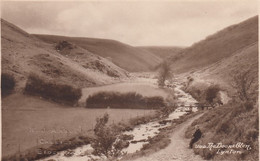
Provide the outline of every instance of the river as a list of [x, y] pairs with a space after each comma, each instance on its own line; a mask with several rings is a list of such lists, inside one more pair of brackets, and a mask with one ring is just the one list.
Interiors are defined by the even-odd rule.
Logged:
[[[143, 145], [148, 143], [148, 138], [150, 137], [154, 137], [159, 134], [161, 128], [164, 128], [171, 125], [171, 121], [179, 118], [179, 117], [184, 115], [188, 113], [189, 107], [186, 107], [191, 105], [191, 106], [196, 104], [197, 102], [192, 96], [187, 93], [186, 93], [181, 89], [181, 85], [177, 83], [173, 83], [175, 84], [171, 87], [168, 87], [173, 89], [177, 98], [177, 102], [178, 108], [173, 112], [166, 118], [164, 119], [166, 123], [167, 124], [162, 124], [161, 125], [159, 121], [155, 121], [144, 124], [142, 124], [136, 127], [131, 131], [124, 132], [124, 134], [131, 135], [135, 137], [130, 141], [130, 145], [125, 149], [123, 149], [123, 151], [129, 154], [129, 153], [133, 153], [140, 150], [143, 146]], [[93, 158], [98, 159], [102, 159], [102, 157], [98, 157], [91, 154], [93, 150], [93, 148], [89, 145], [85, 145], [77, 148], [72, 151], [73, 155], [69, 157], [65, 156], [66, 151], [62, 151], [53, 156], [44, 159], [43, 161], [53, 160], [58, 161], [85, 161], [90, 160]], [[122, 84], [122, 83], [118, 85], [113, 85], [112, 87], [120, 87], [121, 89]], [[191, 110], [194, 112], [198, 111], [197, 110], [194, 106]], [[95, 91], [99, 87], [95, 87], [92, 92]], [[129, 86], [132, 86], [128, 83], [123, 83]], [[85, 93], [84, 97], [89, 94]], [[108, 85], [108, 89], [112, 88], [109, 86]], [[104, 156], [103, 159], [105, 158]]]

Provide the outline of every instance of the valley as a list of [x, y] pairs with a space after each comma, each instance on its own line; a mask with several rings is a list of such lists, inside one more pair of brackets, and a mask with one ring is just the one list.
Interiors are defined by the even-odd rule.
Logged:
[[[188, 47], [168, 46], [133, 46], [113, 39], [36, 34], [30, 34], [17, 26], [1, 18], [1, 62], [2, 74], [1, 78], [2, 146], [3, 161], [22, 160], [39, 160], [52, 161], [104, 159], [135, 160], [223, 160], [227, 159], [236, 160], [250, 160], [258, 158], [258, 137], [259, 131], [258, 104], [258, 15], [236, 24], [225, 28]], [[228, 144], [234, 144], [238, 142], [246, 143], [253, 147], [251, 151], [242, 150], [241, 155], [218, 155], [218, 150], [201, 149], [194, 147], [188, 149], [188, 145], [198, 125], [203, 135], [196, 144], [203, 145], [210, 142]], [[39, 154], [39, 150], [48, 152]]]

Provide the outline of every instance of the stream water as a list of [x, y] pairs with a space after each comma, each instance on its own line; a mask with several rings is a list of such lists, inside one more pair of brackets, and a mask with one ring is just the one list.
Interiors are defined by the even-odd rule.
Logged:
[[[189, 110], [196, 112], [198, 108], [194, 108], [194, 107], [191, 109], [188, 107], [193, 105], [198, 102], [190, 95], [181, 90], [181, 85], [177, 84], [175, 84], [174, 91], [176, 96], [178, 97], [177, 101], [178, 108], [173, 112], [166, 118], [163, 120], [150, 122], [145, 124], [142, 124], [136, 127], [131, 131], [124, 132], [124, 134], [131, 135], [135, 136], [134, 137], [130, 142], [129, 146], [127, 148], [123, 149], [123, 151], [129, 154], [129, 153], [133, 153], [140, 150], [143, 146], [143, 145], [148, 143], [148, 139], [154, 137], [159, 134], [160, 130], [161, 129], [171, 125], [171, 121], [177, 119], [181, 116], [187, 114]], [[79, 147], [69, 152], [68, 151], [64, 151], [57, 153], [57, 154], [44, 159], [42, 160], [45, 161], [85, 161], [93, 159], [102, 159], [102, 157], [98, 157], [91, 154], [93, 150], [93, 148], [89, 145], [85, 145], [81, 147]], [[68, 153], [72, 154], [68, 157], [66, 157], [66, 156]], [[172, 88], [174, 87], [170, 87], [168, 88]]]

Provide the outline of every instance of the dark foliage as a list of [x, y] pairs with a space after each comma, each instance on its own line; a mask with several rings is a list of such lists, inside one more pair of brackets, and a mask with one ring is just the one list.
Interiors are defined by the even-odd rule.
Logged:
[[82, 95], [81, 90], [82, 89], [75, 88], [69, 85], [59, 84], [52, 82], [47, 82], [42, 79], [38, 76], [33, 74], [31, 74], [28, 78], [25, 89], [25, 93], [28, 94], [33, 95], [37, 95], [50, 100], [60, 103], [64, 103], [68, 105], [74, 105]]
[[231, 86], [235, 89], [235, 98], [238, 98], [240, 102], [251, 101], [255, 102], [257, 98], [257, 93], [259, 93], [255, 90], [258, 89], [258, 72], [255, 72], [252, 67], [245, 67], [245, 70], [233, 71], [232, 80]]
[[206, 98], [205, 98], [207, 102], [208, 103], [213, 106], [215, 105], [213, 104], [215, 104], [217, 100], [216, 99], [218, 94], [220, 90], [219, 86], [215, 85], [211, 86], [209, 86], [206, 90], [205, 95], [206, 93]]
[[166, 61], [162, 62], [162, 63], [160, 67], [159, 73], [158, 80], [157, 79], [158, 85], [159, 87], [163, 87], [165, 86], [165, 82], [166, 80], [171, 78], [173, 76], [172, 73], [170, 65], [167, 61]]
[[95, 94], [88, 97], [86, 101], [86, 107], [89, 108], [108, 108], [106, 107], [115, 108], [125, 108], [144, 109], [157, 109], [165, 106], [164, 100], [163, 98], [158, 96], [150, 97], [145, 97], [141, 95], [134, 92], [125, 93], [111, 92], [101, 92]]
[[73, 49], [73, 45], [66, 41], [60, 41], [55, 47], [56, 50], [62, 50], [66, 48], [69, 49]]
[[2, 96], [5, 96], [9, 94], [14, 90], [15, 84], [15, 80], [13, 76], [9, 74], [5, 73], [2, 73], [1, 76], [1, 92]]
[[125, 135], [120, 135], [120, 131], [116, 128], [111, 127], [107, 126], [108, 118], [109, 120], [109, 116], [106, 112], [103, 117], [99, 118], [97, 118], [96, 123], [94, 130], [96, 138], [92, 141], [91, 145], [94, 149], [94, 150], [93, 154], [99, 156], [104, 155], [108, 158], [118, 157], [124, 155], [124, 154], [122, 151], [122, 149], [127, 147], [128, 145], [129, 147], [129, 143], [127, 140], [131, 139], [133, 137], [129, 137]]
[[188, 89], [188, 85], [185, 90], [185, 91], [192, 95], [192, 97], [193, 97], [198, 101], [200, 106], [203, 107], [205, 105], [213, 107], [219, 106], [224, 104], [223, 103], [221, 100], [219, 91], [220, 92], [221, 91], [220, 87], [217, 85], [213, 85], [215, 84], [199, 89], [197, 88], [199, 87], [189, 87]]

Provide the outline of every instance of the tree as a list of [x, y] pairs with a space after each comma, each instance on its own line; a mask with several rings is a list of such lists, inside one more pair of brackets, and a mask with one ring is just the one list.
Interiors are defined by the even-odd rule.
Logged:
[[157, 79], [158, 85], [159, 87], [163, 87], [165, 86], [165, 82], [166, 80], [171, 78], [172, 77], [172, 73], [170, 65], [167, 61], [163, 61], [165, 62], [162, 62], [161, 67], [160, 65], [158, 80]]
[[238, 97], [240, 101], [245, 102], [252, 101], [254, 93], [258, 93], [255, 90], [259, 88], [253, 88], [253, 84], [256, 83], [257, 83], [256, 80], [258, 77], [258, 73], [256, 72], [255, 74], [252, 69], [253, 68], [247, 67], [249, 68], [244, 69], [244, 71], [242, 67], [242, 70], [233, 72], [234, 73], [232, 76], [232, 81], [231, 85], [235, 90], [235, 96], [237, 99]]
[[126, 142], [124, 139], [123, 135], [119, 135], [119, 130], [116, 128], [111, 127], [107, 126], [108, 120], [109, 120], [109, 116], [106, 112], [103, 117], [99, 118], [97, 118], [96, 123], [94, 130], [95, 136], [96, 134], [96, 140], [95, 138], [91, 145], [94, 149], [94, 150], [93, 154], [96, 155], [100, 156], [104, 155], [109, 159], [112, 157], [116, 157], [120, 156], [124, 154], [124, 152], [122, 152], [123, 148], [127, 147], [129, 144], [129, 142]]
[[210, 104], [213, 108], [217, 102], [221, 102], [220, 98], [218, 98], [218, 94], [220, 90], [219, 86], [215, 85], [211, 86], [209, 86], [206, 91], [206, 99], [205, 97], [206, 102]]

